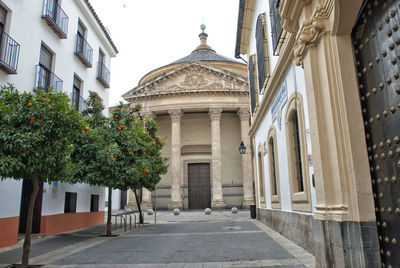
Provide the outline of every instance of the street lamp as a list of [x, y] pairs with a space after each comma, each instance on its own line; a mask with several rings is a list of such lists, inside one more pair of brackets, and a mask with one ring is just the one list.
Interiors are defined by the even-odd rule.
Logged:
[[246, 146], [244, 144], [242, 140], [239, 147], [239, 150], [240, 154], [245, 154], [246, 150]]

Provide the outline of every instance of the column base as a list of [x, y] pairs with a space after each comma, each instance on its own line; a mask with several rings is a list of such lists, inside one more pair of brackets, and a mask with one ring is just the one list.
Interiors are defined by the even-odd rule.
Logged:
[[136, 202], [129, 201], [131, 202], [127, 202], [129, 203], [125, 205], [124, 210], [130, 209], [133, 210], [138, 210], [138, 208]]
[[152, 201], [142, 201], [141, 205], [142, 211], [146, 211], [147, 209], [151, 209], [153, 208], [153, 204]]
[[316, 267], [382, 267], [379, 249], [379, 243], [376, 224], [376, 221], [366, 222], [342, 222], [327, 220], [321, 220], [313, 219], [313, 230], [314, 250], [316, 263]]
[[211, 205], [211, 209], [223, 209], [225, 208], [225, 204], [223, 200], [220, 200], [216, 201], [212, 201]]
[[250, 208], [250, 205], [256, 204], [255, 203], [253, 199], [244, 199], [242, 203], [242, 208]]
[[183, 210], [183, 205], [182, 201], [173, 201], [175, 202], [170, 202], [168, 205], [168, 210], [172, 210], [176, 208], [181, 209], [179, 210]]

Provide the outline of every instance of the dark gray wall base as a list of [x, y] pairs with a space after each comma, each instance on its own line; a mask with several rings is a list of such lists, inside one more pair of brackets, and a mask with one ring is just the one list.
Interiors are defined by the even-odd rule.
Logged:
[[313, 221], [313, 232], [316, 263], [316, 267], [382, 267], [379, 250], [379, 244], [377, 232], [376, 222], [345, 222], [314, 220]]
[[262, 209], [258, 208], [257, 219], [262, 222], [274, 230], [278, 232], [295, 243], [311, 253], [314, 254], [313, 234], [312, 230], [313, 226], [313, 220], [312, 215], [281, 211], [280, 210]]

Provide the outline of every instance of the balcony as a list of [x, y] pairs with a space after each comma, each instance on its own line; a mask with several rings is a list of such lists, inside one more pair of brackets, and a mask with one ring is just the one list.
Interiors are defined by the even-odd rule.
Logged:
[[87, 108], [87, 104], [85, 103], [85, 99], [81, 96], [77, 94], [73, 91], [71, 97], [71, 106], [73, 106], [77, 111], [81, 112], [85, 109]]
[[97, 79], [105, 88], [109, 88], [110, 86], [110, 72], [105, 66], [102, 62], [98, 62], [98, 66]]
[[90, 46], [87, 42], [82, 35], [78, 34], [77, 33], [76, 38], [75, 54], [87, 68], [91, 68], [92, 66], [93, 49]]
[[37, 65], [36, 75], [35, 88], [40, 88], [45, 90], [50, 87], [52, 87], [54, 92], [62, 92], [63, 88], [63, 81], [53, 73], [45, 67], [41, 65]]
[[56, 0], [44, 0], [43, 10], [42, 17], [53, 31], [57, 34], [60, 39], [66, 39], [67, 37], [68, 27], [68, 23], [69, 19], [65, 12], [63, 10], [58, 4]]
[[3, 30], [0, 34], [0, 69], [1, 69], [8, 74], [16, 74], [17, 72], [18, 61], [20, 48], [20, 45], [6, 33]]

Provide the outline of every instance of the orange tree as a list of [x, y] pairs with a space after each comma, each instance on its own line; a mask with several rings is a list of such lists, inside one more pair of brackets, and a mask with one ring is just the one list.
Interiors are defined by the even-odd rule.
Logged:
[[54, 93], [50, 87], [47, 91], [37, 89], [32, 92], [20, 92], [11, 85], [0, 88], [0, 175], [2, 180], [9, 178], [17, 180], [23, 179], [31, 181], [33, 185], [33, 191], [31, 195], [28, 211], [25, 238], [23, 247], [22, 266], [27, 267], [29, 260], [33, 211], [37, 194], [39, 189], [39, 182], [68, 181], [67, 170], [70, 166], [69, 157], [73, 142], [78, 136], [84, 125], [77, 112], [70, 106], [68, 96], [64, 93]]
[[137, 190], [144, 188], [154, 190], [156, 185], [161, 179], [161, 175], [167, 173], [167, 158], [161, 156], [161, 150], [165, 143], [156, 135], [158, 125], [152, 120], [147, 120], [143, 123], [141, 116], [136, 117], [135, 115], [138, 110], [140, 110], [140, 106], [136, 106], [132, 111], [125, 106], [121, 104], [113, 112], [112, 117], [112, 126], [118, 130], [119, 134], [117, 138], [117, 142], [121, 149], [120, 156], [126, 168], [121, 175], [121, 184], [120, 189], [126, 189], [131, 188], [135, 195], [136, 201], [140, 215], [140, 221], [143, 222], [140, 203], [137, 194]]

